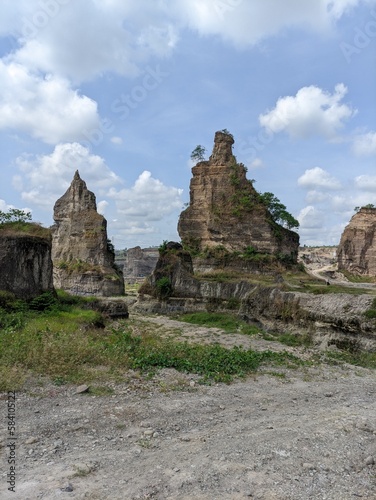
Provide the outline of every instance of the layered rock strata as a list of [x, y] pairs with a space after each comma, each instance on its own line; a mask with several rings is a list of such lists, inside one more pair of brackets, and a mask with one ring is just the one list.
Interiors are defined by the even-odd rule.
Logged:
[[125, 282], [130, 283], [134, 283], [142, 280], [153, 272], [159, 257], [159, 253], [157, 248], [147, 248], [143, 249], [138, 246], [127, 250], [124, 264], [123, 273]]
[[29, 299], [34, 298], [44, 292], [54, 292], [51, 253], [51, 235], [49, 231], [33, 224], [29, 224], [30, 231], [17, 232], [11, 229], [11, 225], [8, 229], [2, 229], [0, 233], [0, 290], [11, 292], [18, 298], [25, 299]]
[[349, 223], [344, 230], [341, 237], [337, 252], [339, 271], [347, 271], [355, 275], [359, 275], [376, 276], [376, 208], [369, 208], [363, 207], [352, 217]]
[[122, 295], [124, 291], [124, 284], [122, 274], [114, 265], [114, 253], [107, 236], [107, 220], [97, 212], [95, 195], [87, 189], [86, 184], [80, 177], [76, 170], [72, 183], [64, 195], [54, 205], [54, 219], [55, 223], [52, 227], [52, 257], [54, 268], [54, 286], [76, 295], [88, 295], [109, 296]]
[[139, 300], [132, 306], [134, 310], [140, 313], [178, 314], [202, 311], [222, 311], [237, 315], [248, 322], [256, 325], [262, 330], [300, 335], [304, 334], [314, 342], [325, 347], [333, 345], [343, 349], [376, 351], [375, 320], [367, 313], [374, 308], [372, 295], [357, 295], [342, 293], [336, 293], [316, 295], [309, 293], [283, 291], [284, 283], [271, 286], [261, 285], [243, 280], [221, 282], [198, 279], [194, 276], [191, 256], [178, 243], [169, 242], [166, 250], [161, 256], [152, 275], [140, 290]]
[[258, 253], [285, 256], [296, 262], [299, 244], [299, 236], [294, 232], [289, 230], [274, 222], [265, 204], [260, 201], [259, 195], [253, 186], [251, 181], [246, 179], [246, 170], [244, 165], [237, 163], [232, 151], [234, 140], [231, 134], [216, 131], [213, 152], [208, 161], [201, 161], [191, 169], [193, 175], [190, 185], [190, 203], [187, 209], [181, 213], [178, 225], [178, 231], [184, 246], [198, 253], [210, 249], [221, 247], [230, 252], [242, 252], [251, 247]]

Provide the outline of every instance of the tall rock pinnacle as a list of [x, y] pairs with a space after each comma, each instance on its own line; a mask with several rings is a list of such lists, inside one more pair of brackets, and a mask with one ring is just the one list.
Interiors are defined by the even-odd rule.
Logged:
[[261, 200], [251, 181], [246, 178], [246, 170], [243, 164], [237, 162], [235, 157], [232, 153], [232, 146], [234, 142], [232, 135], [225, 131], [216, 132], [213, 151], [208, 161], [201, 161], [192, 168], [192, 176], [190, 184], [190, 203], [187, 209], [181, 213], [178, 224], [178, 231], [184, 245], [200, 253], [210, 248], [221, 247], [230, 252], [244, 252], [248, 247], [252, 247], [256, 252], [261, 253], [286, 257], [292, 261], [296, 260], [299, 243], [299, 237], [296, 233], [285, 228], [275, 222], [265, 204]]
[[54, 265], [54, 284], [56, 288], [61, 288], [76, 294], [85, 295], [119, 295], [123, 293], [124, 288], [122, 276], [114, 265], [114, 254], [109, 244], [107, 236], [107, 220], [97, 212], [95, 193], [88, 190], [85, 182], [81, 178], [77, 170], [70, 186], [64, 195], [56, 201], [54, 208], [54, 217], [55, 223], [52, 227], [52, 258]]

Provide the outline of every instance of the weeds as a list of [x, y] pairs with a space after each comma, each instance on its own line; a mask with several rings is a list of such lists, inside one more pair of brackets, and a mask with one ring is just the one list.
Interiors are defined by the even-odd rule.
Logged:
[[[81, 383], [118, 377], [129, 369], [139, 370], [144, 373], [153, 373], [160, 368], [174, 368], [179, 371], [200, 374], [206, 381], [229, 382], [234, 377], [243, 376], [257, 369], [263, 363], [279, 363], [296, 364], [300, 361], [286, 353], [256, 352], [236, 347], [230, 350], [218, 345], [194, 345], [169, 339], [163, 339], [155, 329], [148, 331], [124, 322], [120, 328], [103, 330], [96, 327], [98, 312], [86, 309], [81, 309], [75, 304], [69, 305], [59, 303], [63, 310], [56, 308], [42, 312], [28, 310], [24, 314], [23, 321], [0, 331], [0, 390], [14, 389], [15, 385], [22, 386], [23, 381], [30, 373], [47, 375], [58, 385], [69, 383]], [[210, 319], [212, 324], [224, 326], [229, 330], [252, 334], [251, 327], [231, 316], [225, 321], [225, 317], [207, 315], [206, 320]], [[110, 392], [104, 385], [91, 389], [92, 393], [99, 395]]]
[[239, 333], [247, 335], [253, 335], [258, 334], [260, 330], [256, 326], [250, 325], [232, 315], [223, 313], [207, 312], [199, 312], [195, 313], [185, 314], [179, 317], [179, 320], [189, 323], [203, 326], [219, 328], [229, 333]]
[[338, 352], [332, 352], [328, 351], [326, 354], [327, 358], [332, 361], [340, 361], [357, 366], [365, 368], [374, 369], [376, 368], [376, 352], [352, 352], [349, 350]]

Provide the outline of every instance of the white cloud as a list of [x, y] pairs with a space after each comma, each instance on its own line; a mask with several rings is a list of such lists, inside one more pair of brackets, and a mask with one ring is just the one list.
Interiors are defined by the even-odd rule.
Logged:
[[[141, 0], [136, 2], [113, 0], [108, 2], [93, 0], [80, 1], [52, 0], [46, 3], [58, 5], [55, 13], [47, 13], [41, 0], [32, 0], [25, 2], [21, 0], [18, 6], [8, 5], [8, 10], [18, 13], [18, 20], [15, 15], [8, 14], [8, 29], [11, 34], [17, 33], [22, 45], [13, 56], [13, 60], [37, 71], [62, 75], [77, 83], [100, 76], [105, 72], [113, 72], [132, 77], [139, 73], [141, 67], [150, 56], [166, 57], [177, 44], [178, 35], [167, 9], [157, 3]], [[6, 29], [2, 22], [0, 28]]]
[[311, 169], [307, 169], [303, 175], [298, 179], [298, 185], [307, 188], [314, 188], [319, 187], [324, 189], [335, 190], [341, 188], [341, 183], [337, 179], [332, 176], [325, 170], [319, 167], [316, 167]]
[[119, 212], [128, 218], [136, 221], [141, 219], [143, 221], [158, 221], [172, 212], [182, 208], [182, 197], [183, 190], [178, 188], [165, 186], [161, 181], [152, 177], [150, 171], [144, 171], [138, 178], [132, 188], [118, 191], [111, 189], [109, 195], [115, 200]]
[[314, 189], [307, 192], [306, 199], [307, 203], [312, 204], [317, 203], [321, 203], [327, 201], [330, 197], [330, 195], [326, 192], [321, 191]]
[[210, 35], [219, 36], [239, 46], [256, 45], [266, 37], [274, 36], [287, 27], [300, 27], [304, 29], [325, 30], [341, 17], [344, 12], [360, 3], [374, 4], [374, 0], [316, 0], [312, 1], [290, 0], [262, 0], [166, 0], [155, 2], [148, 0], [129, 1], [119, 0], [16, 0], [2, 0], [2, 15], [0, 21], [0, 34], [17, 36], [21, 46], [13, 56], [13, 60], [31, 69], [65, 76], [77, 83], [99, 76], [108, 71], [134, 77], [150, 56], [164, 57], [170, 54], [177, 44], [179, 33], [188, 28], [205, 36]]
[[[218, 35], [240, 46], [249, 45], [255, 45], [268, 36], [273, 36], [286, 27], [299, 27], [317, 30], [324, 30], [333, 24], [346, 11], [363, 0], [317, 0], [311, 1], [291, 0], [261, 0], [234, 0], [171, 0], [170, 8], [183, 24], [185, 19], [190, 28], [197, 30], [201, 35]], [[366, 0], [361, 3], [374, 3], [374, 0]]]
[[109, 168], [100, 156], [90, 154], [89, 150], [77, 143], [57, 144], [52, 154], [36, 156], [26, 155], [17, 158], [16, 163], [22, 173], [14, 178], [15, 184], [22, 193], [22, 198], [35, 206], [51, 210], [57, 199], [62, 196], [71, 183], [75, 171], [79, 170], [81, 176], [85, 181], [91, 191], [103, 192], [121, 182], [120, 178], [113, 172]]
[[106, 207], [110, 204], [105, 200], [103, 200], [97, 203], [97, 211], [102, 215], [104, 215], [106, 210]]
[[265, 167], [263, 161], [259, 158], [255, 158], [251, 163], [249, 166], [250, 169], [257, 169]]
[[359, 189], [363, 191], [374, 192], [376, 192], [376, 176], [374, 175], [360, 175], [355, 178], [355, 186]]
[[114, 144], [119, 145], [123, 144], [123, 139], [120, 137], [115, 136], [111, 138], [111, 142]]
[[324, 224], [325, 218], [325, 214], [313, 206], [310, 205], [303, 208], [300, 212], [297, 218], [299, 222], [301, 229], [315, 229], [322, 228]]
[[[16, 208], [18, 208], [11, 204], [7, 204], [5, 200], [1, 199], [0, 200], [0, 211], [3, 212], [7, 212], [11, 209]], [[29, 208], [26, 207], [19, 209], [26, 213], [31, 212], [33, 211]]]
[[358, 156], [365, 155], [372, 155], [376, 154], [376, 132], [370, 132], [365, 134], [357, 136], [354, 140], [353, 146], [353, 150]]
[[347, 92], [347, 88], [341, 83], [336, 85], [334, 93], [330, 94], [315, 86], [304, 87], [299, 90], [295, 96], [288, 96], [279, 98], [274, 109], [266, 113], [259, 116], [259, 123], [270, 133], [275, 133], [286, 131], [291, 137], [298, 138], [305, 138], [316, 135], [323, 136], [329, 139], [335, 139], [338, 130], [342, 128], [345, 120], [354, 115], [356, 111], [352, 110], [350, 106], [340, 103]]
[[29, 134], [35, 138], [51, 144], [60, 142], [85, 139], [85, 130], [98, 127], [99, 121], [96, 102], [85, 96], [80, 96], [76, 91], [72, 90], [68, 82], [64, 79], [50, 76], [43, 78], [29, 72], [24, 66], [14, 63], [6, 64], [0, 59], [0, 85], [2, 90], [0, 96], [0, 129], [15, 129]]

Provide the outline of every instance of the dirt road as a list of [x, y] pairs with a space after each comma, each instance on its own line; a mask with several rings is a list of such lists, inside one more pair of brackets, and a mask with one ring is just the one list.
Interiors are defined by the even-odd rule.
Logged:
[[[197, 384], [197, 377], [178, 373], [173, 370], [162, 370], [153, 380], [142, 379], [137, 373], [129, 373], [122, 383], [108, 385], [114, 393], [100, 396], [87, 393], [77, 394], [74, 386], [56, 386], [46, 381], [32, 380], [16, 399], [16, 493], [7, 493], [8, 452], [6, 435], [4, 431], [0, 499], [77, 499], [106, 500], [167, 499], [231, 500], [247, 498], [260, 500], [323, 499], [333, 500], [376, 499], [376, 429], [375, 372], [346, 365], [321, 364], [296, 370], [264, 368], [264, 373], [227, 385], [221, 384], [209, 386]], [[187, 336], [192, 325], [178, 325]], [[218, 332], [210, 332], [206, 335], [212, 336], [218, 342]], [[307, 358], [307, 352], [301, 349], [300, 355]], [[5, 420], [5, 399], [2, 412]]]

